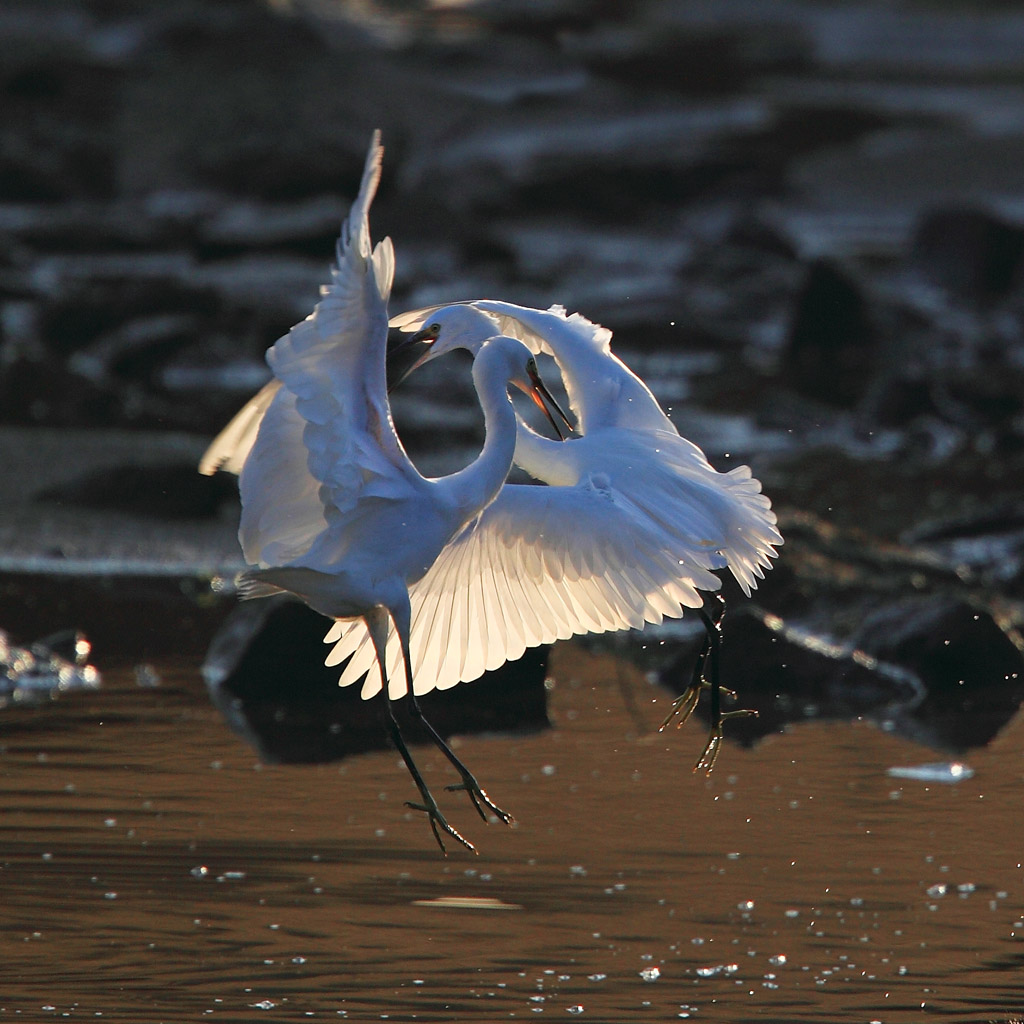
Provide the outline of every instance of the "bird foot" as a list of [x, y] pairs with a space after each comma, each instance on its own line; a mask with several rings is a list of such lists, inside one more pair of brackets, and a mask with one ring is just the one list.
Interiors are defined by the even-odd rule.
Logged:
[[[659, 731], [663, 731], [678, 715], [676, 726], [681, 727], [692, 714], [698, 703], [700, 695], [703, 690], [711, 689], [711, 684], [703, 680], [699, 683], [689, 686], [673, 703], [671, 710], [659, 727]], [[719, 691], [730, 699], [736, 699], [736, 692], [721, 686]]]
[[488, 816], [485, 807], [499, 820], [505, 824], [510, 826], [515, 823], [515, 819], [510, 813], [506, 812], [494, 803], [472, 775], [466, 771], [461, 782], [445, 786], [446, 791], [466, 791], [482, 820], [488, 823]]
[[406, 806], [412, 809], [426, 813], [434, 836], [443, 854], [447, 857], [447, 851], [440, 832], [446, 833], [474, 854], [478, 853], [474, 845], [449, 824], [432, 798], [429, 803], [422, 804], [406, 801]]
[[708, 741], [700, 757], [694, 767], [693, 772], [703, 770], [709, 775], [714, 768], [723, 740], [723, 726], [725, 721], [730, 718], [751, 716], [758, 717], [758, 711], [751, 709], [740, 709], [721, 713], [717, 722], [712, 725]]

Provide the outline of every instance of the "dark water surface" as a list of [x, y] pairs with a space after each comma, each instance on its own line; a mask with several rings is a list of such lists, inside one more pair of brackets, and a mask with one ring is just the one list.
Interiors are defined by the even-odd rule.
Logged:
[[[194, 665], [163, 667], [160, 687], [140, 688], [131, 674], [108, 673], [100, 692], [72, 694], [40, 708], [9, 708], [0, 727], [0, 929], [3, 1019], [99, 1018], [118, 1021], [255, 1021], [321, 1019], [428, 1021], [528, 1019], [864, 1022], [1005, 1020], [1024, 1009], [1024, 855], [1020, 793], [1024, 766], [1024, 717], [1019, 715], [990, 746], [965, 758], [974, 775], [953, 785], [891, 777], [887, 768], [939, 761], [940, 755], [861, 723], [807, 723], [746, 750], [729, 743], [711, 779], [690, 773], [704, 736], [698, 722], [667, 735], [655, 732], [668, 700], [625, 664], [563, 643], [552, 652], [551, 730], [534, 736], [467, 739], [459, 752], [520, 824], [512, 830], [478, 821], [461, 794], [443, 794], [448, 817], [480, 846], [478, 858], [458, 849], [441, 859], [423, 820], [402, 805], [415, 792], [395, 753], [368, 754], [327, 766], [262, 767], [211, 706]], [[422, 748], [419, 760], [435, 792], [453, 778], [438, 756]]]

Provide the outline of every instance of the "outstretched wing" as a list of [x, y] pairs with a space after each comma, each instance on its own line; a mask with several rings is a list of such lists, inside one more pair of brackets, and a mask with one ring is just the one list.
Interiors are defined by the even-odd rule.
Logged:
[[[404, 482], [418, 476], [394, 432], [387, 400], [385, 366], [388, 300], [394, 276], [394, 251], [388, 238], [372, 249], [367, 215], [380, 178], [382, 149], [376, 132], [368, 152], [360, 192], [342, 229], [337, 249], [337, 265], [312, 314], [272, 346], [266, 358], [280, 386], [260, 424], [253, 449], [244, 464], [240, 484], [243, 508], [241, 535], [248, 551], [261, 552], [260, 563], [272, 563], [269, 554], [301, 552], [314, 539], [308, 536], [317, 513], [329, 526], [340, 525], [368, 492], [384, 498], [401, 491]], [[301, 529], [289, 529], [283, 510], [301, 505], [308, 513]], [[311, 480], [316, 483], [315, 510], [306, 509]]]
[[554, 354], [547, 336], [564, 325], [572, 330], [580, 344], [591, 346], [597, 354], [608, 356], [613, 332], [577, 313], [569, 315], [562, 305], [554, 305], [548, 310], [533, 309], [500, 300], [478, 299], [438, 304], [402, 313], [391, 318], [389, 326], [407, 332], [419, 331], [428, 323], [432, 314], [451, 305], [468, 305], [491, 315], [495, 322], [496, 333], [516, 338], [524, 343], [535, 353]]
[[[684, 566], [672, 548], [673, 538], [598, 473], [577, 487], [504, 486], [497, 499], [448, 544], [426, 575], [409, 588], [412, 607], [411, 648], [414, 685], [417, 694], [467, 681], [520, 656], [528, 648], [581, 633], [624, 629], [683, 615], [683, 607], [699, 607], [703, 601], [697, 590], [717, 590], [720, 580], [710, 572], [716, 552], [695, 543]], [[330, 666], [354, 655], [339, 680], [344, 686], [368, 673], [362, 692], [365, 699], [380, 691], [382, 682], [363, 623], [338, 622], [327, 635], [326, 642], [339, 641], [326, 660]], [[392, 632], [388, 647], [388, 666], [393, 698], [405, 692], [398, 641]]]
[[[769, 501], [746, 466], [718, 474], [697, 447], [675, 433], [615, 430], [596, 431], [559, 447], [569, 453], [577, 451], [582, 472], [576, 486], [504, 486], [497, 499], [448, 544], [427, 574], [410, 588], [413, 618], [410, 640], [416, 693], [453, 686], [520, 656], [526, 648], [581, 633], [624, 629], [683, 615], [683, 608], [701, 606], [699, 590], [714, 591], [721, 585], [712, 571], [728, 567], [746, 593], [755, 588], [782, 541]], [[337, 643], [326, 664], [337, 664], [353, 654], [340, 679], [345, 686], [368, 672], [362, 696], [371, 696], [380, 689], [380, 677], [363, 627], [337, 622], [325, 639]], [[404, 692], [398, 643], [392, 636], [388, 647], [389, 678], [396, 697]]]

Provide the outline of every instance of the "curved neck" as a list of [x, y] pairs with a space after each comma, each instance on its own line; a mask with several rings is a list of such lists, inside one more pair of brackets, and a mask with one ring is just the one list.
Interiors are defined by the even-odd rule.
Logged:
[[474, 381], [484, 417], [485, 440], [479, 456], [463, 469], [438, 481], [444, 486], [449, 500], [462, 514], [462, 522], [466, 521], [490, 503], [496, 496], [508, 476], [516, 446], [516, 417], [513, 405], [508, 395], [506, 381], [486, 372], [485, 360], [477, 360], [474, 364]]

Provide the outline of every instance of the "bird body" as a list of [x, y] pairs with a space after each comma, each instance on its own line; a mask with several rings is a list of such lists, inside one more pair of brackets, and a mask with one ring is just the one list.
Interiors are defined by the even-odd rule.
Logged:
[[[399, 445], [380, 444], [380, 436], [395, 437], [389, 421], [373, 418], [373, 428], [356, 427], [342, 410], [360, 408], [359, 400], [327, 410], [329, 392], [305, 388], [305, 398], [295, 398], [281, 358], [271, 361], [284, 385], [273, 400], [241, 476], [243, 512], [240, 534], [246, 559], [260, 566], [247, 579], [295, 592], [321, 613], [334, 618], [353, 618], [377, 603], [395, 611], [408, 602], [407, 587], [427, 573], [445, 544], [472, 517], [495, 498], [507, 476], [515, 449], [516, 418], [506, 391], [509, 380], [530, 387], [524, 367], [533, 359], [521, 342], [497, 336], [485, 343], [474, 365], [474, 376], [484, 413], [487, 438], [478, 459], [459, 472], [436, 480], [421, 476]], [[284, 421], [296, 425], [296, 416], [304, 422], [302, 433], [274, 429]], [[312, 501], [303, 463], [319, 486]], [[395, 679], [392, 697], [405, 693], [405, 678]], [[307, 453], [305, 460], [295, 458], [296, 440]], [[292, 492], [280, 486], [285, 480], [303, 485]], [[295, 506], [304, 514], [297, 517], [287, 514]], [[279, 465], [285, 475], [272, 475]]]

